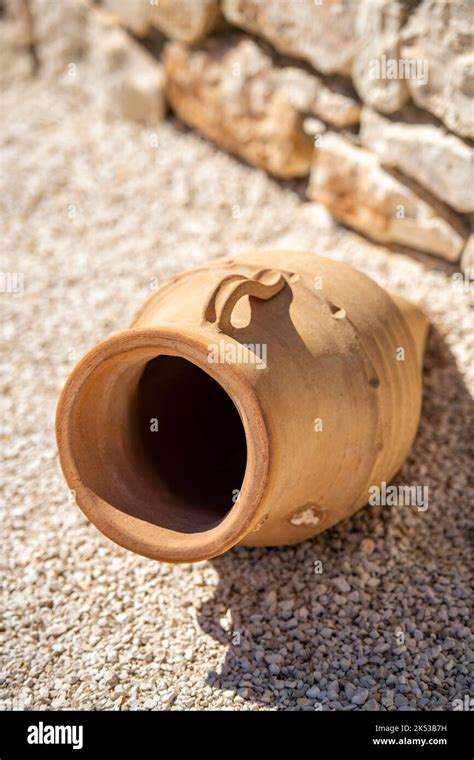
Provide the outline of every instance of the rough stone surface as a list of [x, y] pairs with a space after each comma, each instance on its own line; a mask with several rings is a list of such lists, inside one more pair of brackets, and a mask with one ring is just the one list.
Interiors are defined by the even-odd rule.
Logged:
[[103, 0], [103, 5], [110, 11], [115, 14], [125, 27], [129, 29], [138, 36], [145, 36], [149, 31], [150, 24], [151, 6], [149, 0]]
[[158, 0], [154, 2], [147, 0], [104, 0], [104, 4], [108, 10], [115, 14], [122, 24], [138, 36], [142, 37], [151, 36], [153, 27], [157, 29], [167, 36], [191, 44], [200, 41], [215, 28], [220, 16], [219, 0]]
[[432, 253], [452, 261], [458, 260], [467, 235], [460, 229], [455, 215], [434, 207], [383, 168], [375, 155], [354, 145], [346, 139], [332, 133], [324, 133], [315, 152], [315, 157], [308, 190], [309, 197], [325, 205], [334, 216], [377, 241], [395, 243]]
[[315, 82], [315, 87], [316, 91], [313, 100], [310, 105], [310, 109], [313, 114], [335, 127], [340, 128], [348, 127], [359, 123], [361, 108], [360, 103], [346, 93], [331, 89], [315, 77], [311, 77]]
[[406, 80], [402, 78], [391, 79], [380, 75], [384, 69], [379, 64], [385, 59], [400, 59], [400, 33], [407, 16], [406, 6], [396, 0], [382, 0], [378, 2], [361, 2], [358, 7], [355, 22], [355, 34], [359, 42], [359, 47], [352, 66], [352, 78], [359, 95], [365, 103], [382, 112], [391, 113], [399, 110], [410, 98]]
[[424, 0], [411, 16], [403, 32], [402, 57], [428, 64], [428, 83], [424, 85], [421, 79], [412, 78], [407, 81], [413, 99], [419, 106], [428, 110], [444, 121], [448, 128], [465, 137], [474, 137], [474, 126], [472, 101], [474, 70], [474, 55], [472, 51], [472, 28], [473, 14], [472, 3], [468, 0], [460, 0], [456, 2], [439, 2], [439, 0]]
[[[82, 84], [95, 81], [96, 66], [71, 83], [41, 77], [4, 88], [0, 123], [2, 247], [0, 272], [24, 274], [24, 292], [0, 292], [2, 344], [8, 359], [0, 365], [2, 432], [2, 585], [0, 709], [220, 710], [397, 709], [401, 693], [412, 710], [449, 710], [471, 692], [469, 632], [471, 576], [468, 532], [472, 499], [472, 398], [474, 371], [470, 294], [453, 286], [451, 265], [395, 254], [335, 225], [323, 207], [302, 200], [299, 184], [278, 185], [263, 172], [244, 165], [194, 134], [167, 122], [152, 130], [136, 123], [109, 118], [83, 96]], [[234, 255], [253, 248], [309, 249], [355, 265], [383, 285], [423, 306], [433, 325], [425, 362], [423, 412], [414, 448], [396, 482], [429, 486], [429, 509], [423, 513], [408, 507], [367, 507], [344, 523], [302, 545], [270, 549], [236, 549], [211, 562], [169, 567], [126, 552], [99, 534], [74, 504], [59, 469], [52, 423], [58, 394], [74, 363], [94, 344], [127, 324], [156, 283], [218, 255]], [[336, 606], [333, 578], [343, 576], [360, 599]], [[368, 689], [369, 699], [360, 707], [350, 700], [359, 690]]]
[[234, 38], [229, 41], [209, 41], [201, 49], [190, 49], [178, 43], [169, 45], [165, 57], [168, 96], [177, 113], [187, 122], [224, 147], [280, 177], [302, 176], [308, 173], [311, 161], [311, 141], [307, 135], [324, 131], [324, 124], [305, 124], [305, 114], [311, 114], [337, 127], [345, 127], [358, 123], [361, 105], [341, 89], [331, 89], [317, 76], [292, 66], [277, 67], [256, 43], [248, 39]]
[[3, 12], [0, 18], [0, 24], [6, 31], [8, 28], [8, 34], [11, 44], [18, 48], [24, 48], [29, 46], [33, 41], [33, 32], [32, 28], [31, 17], [27, 0], [5, 0], [3, 7]]
[[[310, 113], [337, 128], [343, 128], [358, 124], [360, 119], [361, 105], [348, 91], [348, 87], [331, 88], [316, 75], [292, 66], [273, 67], [273, 76], [278, 79], [279, 88], [299, 111]], [[263, 58], [264, 54], [255, 44], [255, 54]]]
[[70, 0], [66, 3], [47, 0], [28, 0], [32, 19], [33, 41], [42, 71], [54, 77], [60, 75], [68, 76], [74, 78], [78, 66], [86, 56], [88, 52], [89, 11], [86, 3], [81, 0]]
[[136, 120], [151, 125], [159, 123], [164, 117], [165, 111], [164, 88], [164, 76], [161, 68], [149, 66], [136, 69], [125, 77], [121, 87], [120, 94], [121, 110], [124, 117]]
[[271, 61], [250, 39], [237, 44], [225, 42], [209, 42], [204, 48], [191, 50], [178, 43], [168, 45], [165, 60], [167, 95], [172, 106], [183, 120], [223, 147], [279, 177], [303, 176], [307, 174], [311, 163], [312, 141], [303, 130], [304, 113], [300, 110], [306, 103], [306, 95], [285, 85]]
[[28, 78], [34, 72], [34, 61], [28, 49], [32, 42], [32, 35], [31, 18], [27, 11], [26, 1], [22, 0], [7, 0], [3, 14], [0, 18], [0, 84], [5, 84]]
[[361, 124], [360, 137], [363, 145], [377, 154], [383, 164], [394, 167], [415, 180], [453, 208], [464, 213], [474, 211], [474, 195], [469, 189], [474, 187], [474, 150], [459, 138], [446, 133], [443, 129], [429, 125], [419, 125], [387, 120], [369, 109], [364, 109]]
[[193, 44], [202, 40], [215, 26], [219, 18], [220, 13], [218, 0], [160, 0], [156, 5], [151, 6], [150, 17], [150, 23], [158, 28], [167, 36], [189, 44]]
[[[163, 67], [147, 50], [130, 36], [125, 30], [110, 22], [101, 14], [91, 14], [89, 21], [89, 53], [87, 59], [78, 69], [78, 80], [81, 87], [95, 104], [98, 111], [104, 111], [116, 117], [140, 121], [150, 126], [157, 124], [163, 119], [166, 109], [164, 76]], [[89, 75], [93, 70], [93, 78]]]
[[342, 0], [338, 2], [325, 2], [317, 3], [312, 0], [299, 0], [293, 3], [286, 0], [273, 0], [269, 3], [258, 0], [223, 0], [223, 12], [230, 23], [266, 38], [278, 52], [306, 60], [318, 70], [327, 74], [349, 74], [357, 44], [354, 32], [355, 12], [358, 3], [354, 0]]

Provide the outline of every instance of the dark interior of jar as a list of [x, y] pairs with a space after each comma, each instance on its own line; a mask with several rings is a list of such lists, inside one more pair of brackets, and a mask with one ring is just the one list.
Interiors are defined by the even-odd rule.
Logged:
[[247, 459], [246, 435], [239, 413], [232, 399], [212, 377], [191, 362], [181, 357], [161, 355], [144, 363], [143, 357], [130, 356], [120, 361], [109, 360], [94, 371], [81, 388], [76, 404], [71, 445], [77, 469], [84, 484], [105, 502], [134, 517], [169, 529], [189, 533], [208, 530], [221, 522], [236, 502], [245, 474]]

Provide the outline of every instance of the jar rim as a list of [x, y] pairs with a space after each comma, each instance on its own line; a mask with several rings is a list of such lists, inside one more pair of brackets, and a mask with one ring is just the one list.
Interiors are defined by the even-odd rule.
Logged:
[[[260, 403], [248, 376], [235, 365], [223, 364], [210, 364], [208, 360], [208, 339], [197, 333], [186, 334], [167, 329], [148, 327], [119, 332], [109, 337], [89, 351], [74, 368], [67, 381], [58, 402], [56, 417], [56, 430], [61, 467], [78, 506], [98, 529], [117, 544], [149, 558], [169, 562], [196, 562], [218, 556], [239, 542], [258, 525], [262, 518], [263, 500], [269, 475], [270, 455], [268, 433]], [[83, 482], [75, 456], [74, 431], [74, 410], [94, 373], [107, 362], [120, 356], [121, 361], [134, 361], [144, 363], [161, 355], [182, 357], [205, 372], [223, 388], [233, 402], [240, 416], [247, 445], [247, 458], [244, 477], [238, 499], [219, 522], [208, 530], [192, 533], [186, 533], [157, 525], [127, 513], [105, 500]]]

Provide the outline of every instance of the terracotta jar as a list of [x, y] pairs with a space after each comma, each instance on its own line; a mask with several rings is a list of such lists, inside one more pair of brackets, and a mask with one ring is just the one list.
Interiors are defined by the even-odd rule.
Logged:
[[308, 253], [251, 253], [236, 259], [223, 258], [175, 276], [149, 297], [128, 330], [114, 335], [93, 348], [73, 370], [64, 388], [57, 410], [57, 436], [62, 469], [81, 509], [102, 532], [118, 544], [151, 558], [172, 562], [192, 562], [216, 556], [238, 543], [250, 546], [291, 544], [303, 541], [351, 515], [367, 502], [369, 486], [389, 481], [399, 470], [413, 443], [420, 415], [422, 358], [428, 320], [420, 310], [399, 297], [390, 296], [371, 279], [347, 265]]

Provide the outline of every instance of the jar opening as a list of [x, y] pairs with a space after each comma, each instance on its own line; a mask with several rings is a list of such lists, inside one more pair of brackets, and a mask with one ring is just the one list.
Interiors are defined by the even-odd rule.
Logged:
[[63, 470], [79, 506], [101, 531], [121, 545], [146, 556], [169, 561], [194, 561], [223, 552], [245, 535], [257, 519], [268, 470], [268, 443], [265, 424], [254, 392], [235, 369], [208, 364], [207, 343], [182, 340], [158, 330], [132, 330], [109, 338], [87, 354], [70, 376], [57, 407], [57, 435]]
[[[194, 364], [181, 357], [162, 355], [148, 362], [138, 383], [137, 415], [138, 439], [145, 458], [156, 475], [152, 485], [155, 489], [156, 522], [164, 527], [190, 532], [209, 529], [218, 523], [229, 511], [237, 500], [245, 475], [247, 452], [245, 432], [238, 411], [229, 395], [215, 380]], [[163, 494], [174, 502], [173, 510], [161, 515], [160, 502]]]

